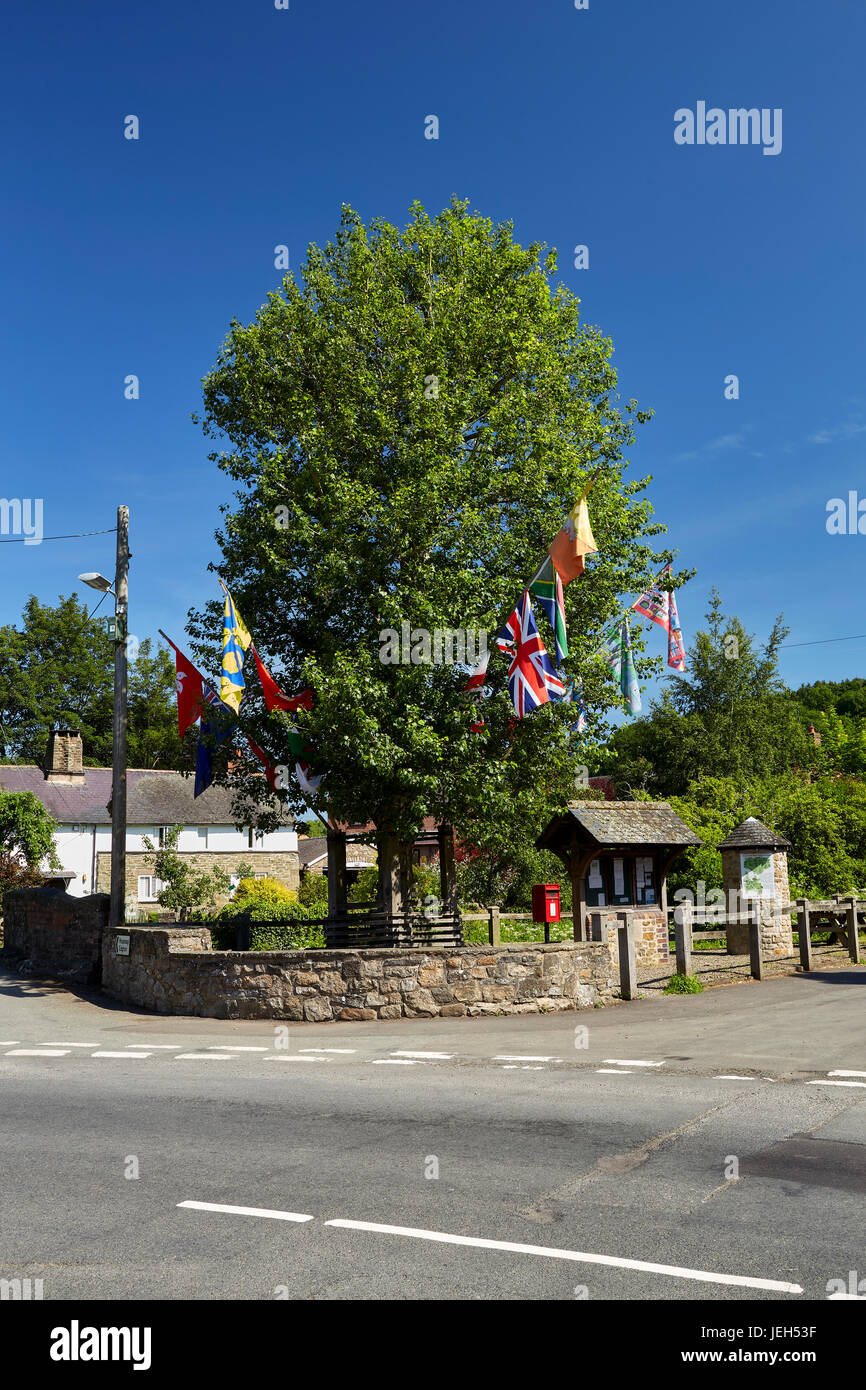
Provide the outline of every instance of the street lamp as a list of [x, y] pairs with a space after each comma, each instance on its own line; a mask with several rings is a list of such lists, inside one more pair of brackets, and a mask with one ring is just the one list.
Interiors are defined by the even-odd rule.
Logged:
[[80, 581], [104, 594], [113, 594], [115, 598], [115, 617], [112, 632], [109, 624], [109, 635], [114, 637], [114, 685], [111, 817], [112, 828], [109, 927], [121, 927], [125, 920], [126, 831], [127, 786], [126, 781], [127, 741], [127, 639], [129, 549], [128, 544], [129, 507], [119, 505], [117, 513], [116, 573], [113, 590], [110, 581], [98, 572], [88, 572], [78, 576]]

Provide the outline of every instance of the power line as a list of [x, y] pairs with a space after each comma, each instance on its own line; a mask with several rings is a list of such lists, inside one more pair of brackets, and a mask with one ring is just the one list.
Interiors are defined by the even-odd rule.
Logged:
[[780, 649], [783, 647], [799, 647], [807, 645], [816, 645], [837, 642], [857, 640], [862, 640], [866, 638], [866, 634], [861, 634], [848, 637], [842, 637], [830, 639], [818, 639], [814, 641], [786, 644], [780, 644]]
[[116, 527], [82, 533], [72, 533], [60, 535], [39, 537], [38, 539], [32, 536], [26, 537], [20, 537], [0, 538], [0, 543], [22, 543], [39, 544], [45, 541], [63, 539], [82, 538], [97, 535], [115, 533]]

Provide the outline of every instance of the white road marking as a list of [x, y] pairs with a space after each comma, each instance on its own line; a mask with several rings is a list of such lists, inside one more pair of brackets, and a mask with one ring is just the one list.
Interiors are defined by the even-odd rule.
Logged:
[[231, 1053], [246, 1052], [268, 1052], [269, 1048], [265, 1046], [214, 1046], [208, 1048], [208, 1050]]
[[208, 1052], [191, 1052], [187, 1053], [179, 1053], [173, 1060], [231, 1060], [230, 1055], [226, 1053]]
[[542, 1070], [546, 1069], [543, 1065], [529, 1065], [523, 1064], [520, 1069], [527, 1070]]
[[371, 1064], [378, 1065], [416, 1065], [417, 1063], [413, 1060], [402, 1058], [389, 1058], [385, 1059], [373, 1059]]
[[748, 1081], [759, 1079], [754, 1077], [735, 1074], [720, 1074], [715, 1077], [715, 1079], [724, 1079]]
[[152, 1050], [163, 1050], [180, 1051], [180, 1045], [175, 1044], [171, 1045], [144, 1043], [142, 1044], [126, 1044], [125, 1046], [129, 1048], [140, 1048], [145, 1046]]
[[1, 1042], [0, 1041], [0, 1046], [11, 1047], [16, 1047], [20, 1045], [19, 1040], [6, 1040]]
[[395, 1057], [401, 1057], [415, 1059], [449, 1060], [453, 1058], [454, 1054], [448, 1054], [440, 1052], [415, 1051], [407, 1050], [396, 1050], [391, 1055]]
[[77, 1047], [86, 1048], [95, 1048], [99, 1046], [98, 1042], [91, 1044], [87, 1043], [60, 1042], [53, 1041], [40, 1044], [37, 1046], [54, 1048], [61, 1047], [69, 1049]]
[[834, 1077], [859, 1077], [866, 1078], [866, 1071], [850, 1070], [845, 1070], [837, 1069], [829, 1072], [827, 1076]]
[[22, 1056], [43, 1057], [41, 1056], [56, 1057], [69, 1055], [69, 1049], [50, 1049], [46, 1048], [36, 1049], [31, 1049], [19, 1048], [6, 1053], [5, 1056]]
[[219, 1204], [188, 1200], [177, 1204], [178, 1207], [207, 1211], [267, 1218], [299, 1223], [311, 1221], [315, 1219], [313, 1215], [299, 1214], [285, 1211], [224, 1204]]
[[502, 1065], [501, 1069], [506, 1070], [511, 1070], [518, 1069], [517, 1064], [507, 1064], [503, 1066]]
[[125, 1051], [97, 1051], [91, 1054], [93, 1057], [102, 1058], [148, 1058], [152, 1055], [150, 1051], [135, 1051], [127, 1050]]
[[866, 1081], [836, 1080], [812, 1080], [805, 1083], [811, 1085], [862, 1088], [866, 1088]]
[[562, 1059], [552, 1056], [543, 1056], [521, 1055], [500, 1054], [495, 1056], [492, 1060], [508, 1062], [557, 1062]]
[[325, 1057], [314, 1057], [295, 1055], [290, 1054], [286, 1055], [279, 1054], [266, 1056], [262, 1060], [266, 1062], [299, 1062], [308, 1063], [323, 1062], [327, 1060]]
[[669, 1276], [702, 1282], [796, 1294], [803, 1294], [803, 1289], [799, 1285], [781, 1281], [721, 1273], [605, 1255], [451, 1234], [421, 1229], [350, 1220], [337, 1219], [325, 1221], [326, 1226], [404, 1236], [428, 1241], [540, 1256], [575, 1262], [595, 1264]]
[[608, 1058], [603, 1060], [604, 1062], [626, 1067], [660, 1067], [664, 1065], [664, 1061], [652, 1061]]
[[596, 1068], [596, 1074], [606, 1074], [623, 1075], [632, 1074], [631, 1070], [627, 1070], [615, 1068]]
[[322, 1053], [345, 1054], [355, 1054], [357, 1050], [353, 1048], [305, 1048], [298, 1051], [301, 1053]]

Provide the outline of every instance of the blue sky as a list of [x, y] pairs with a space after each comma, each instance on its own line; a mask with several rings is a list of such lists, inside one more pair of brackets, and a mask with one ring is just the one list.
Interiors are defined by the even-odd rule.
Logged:
[[[455, 193], [495, 220], [514, 219], [516, 238], [558, 247], [561, 279], [581, 296], [584, 317], [613, 338], [622, 395], [656, 411], [629, 455], [635, 475], [654, 474], [650, 495], [683, 564], [699, 571], [679, 600], [686, 645], [715, 584], [727, 607], [763, 638], [782, 609], [799, 644], [866, 632], [862, 595], [866, 536], [826, 534], [827, 500], [865, 489], [866, 401], [862, 351], [864, 113], [861, 96], [866, 10], [860, 0], [729, 0], [723, 7], [686, 0], [593, 0], [580, 12], [571, 0], [331, 0], [292, 0], [286, 12], [267, 0], [144, 0], [134, 6], [91, 0], [83, 7], [47, 0], [6, 11], [2, 149], [4, 305], [3, 496], [43, 497], [45, 535], [113, 526], [117, 503], [132, 507], [131, 632], [182, 634], [187, 608], [215, 595], [213, 532], [229, 488], [190, 417], [233, 315], [248, 322], [278, 280], [273, 247], [285, 243], [297, 268], [310, 241], [324, 242], [336, 231], [342, 202], [403, 225], [414, 198], [436, 211]], [[16, 621], [30, 591], [52, 603], [86, 569], [113, 571], [113, 536], [0, 547], [0, 622]], [[673, 112], [703, 100], [710, 106], [783, 109], [782, 152], [766, 156], [760, 146], [676, 146]], [[786, 648], [781, 668], [789, 684], [864, 674], [865, 640]], [[127, 114], [140, 116], [140, 140], [122, 138]], [[573, 269], [574, 245], [589, 246], [589, 270]], [[140, 377], [140, 400], [124, 400], [124, 377]], [[424, 116], [439, 116], [439, 141], [424, 139]], [[724, 380], [739, 376], [740, 399], [725, 400]]]

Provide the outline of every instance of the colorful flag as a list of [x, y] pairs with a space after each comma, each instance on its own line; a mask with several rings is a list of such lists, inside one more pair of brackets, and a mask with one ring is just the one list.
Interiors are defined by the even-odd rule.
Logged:
[[226, 590], [224, 613], [222, 672], [220, 694], [224, 703], [237, 714], [245, 687], [242, 667], [245, 654], [252, 641], [250, 634], [235, 608], [230, 593]]
[[201, 674], [167, 636], [160, 629], [160, 634], [172, 648], [175, 654], [176, 670], [176, 686], [179, 734], [182, 739], [186, 731], [200, 716], [203, 697], [203, 679]]
[[530, 583], [529, 592], [536, 597], [546, 616], [555, 637], [556, 661], [559, 665], [568, 654], [563, 586], [562, 578], [554, 566], [552, 559], [548, 556], [534, 578]]
[[479, 691], [483, 690], [489, 661], [489, 650], [485, 649], [471, 672], [465, 688], [468, 691]]
[[301, 708], [312, 709], [313, 698], [311, 689], [304, 691], [299, 696], [289, 697], [284, 694], [262, 661], [255, 647], [252, 643], [251, 648], [256, 664], [267, 708], [270, 712], [275, 709], [287, 711], [296, 711]]
[[577, 717], [574, 728], [579, 734], [586, 730], [586, 711], [584, 699], [582, 678], [578, 676], [569, 680], [562, 699], [562, 703], [570, 703], [574, 705]]
[[250, 749], [259, 762], [263, 765], [267, 781], [272, 791], [276, 790], [277, 769], [275, 765], [261, 747], [247, 734], [247, 742]]
[[[206, 680], [201, 677], [201, 718], [196, 756], [196, 764], [194, 790], [194, 798], [198, 796], [213, 783], [212, 755], [214, 744], [219, 745], [235, 731], [234, 710], [227, 707]], [[216, 711], [222, 712], [228, 719], [214, 721], [206, 711], [205, 706], [211, 707]]]
[[668, 659], [668, 667], [681, 672], [685, 670], [685, 661], [686, 657], [679, 619], [675, 595], [673, 591], [669, 591], [669, 600]]
[[620, 688], [630, 714], [637, 714], [642, 710], [641, 695], [632, 652], [628, 617], [622, 620], [622, 648]]
[[632, 606], [634, 610], [649, 618], [669, 633], [670, 629], [669, 612], [669, 593], [659, 587], [658, 581], [654, 580], [640, 597]]
[[617, 620], [605, 631], [603, 642], [596, 654], [603, 656], [610, 666], [616, 680], [619, 681], [621, 676], [622, 650], [622, 626], [621, 621]]
[[584, 572], [584, 555], [598, 551], [592, 531], [585, 497], [581, 497], [566, 519], [549, 548], [549, 553], [564, 585]]
[[316, 793], [323, 779], [323, 774], [315, 774], [310, 761], [310, 756], [314, 751], [306, 735], [296, 729], [288, 731], [288, 741], [290, 750], [295, 759], [295, 775], [301, 788], [306, 794], [311, 796]]
[[508, 682], [513, 706], [518, 718], [523, 718], [541, 705], [550, 701], [551, 696], [561, 698], [566, 688], [555, 671], [538, 632], [528, 590], [525, 590], [520, 608], [513, 611], [497, 638], [497, 642], [513, 643], [513, 653], [508, 675]]

